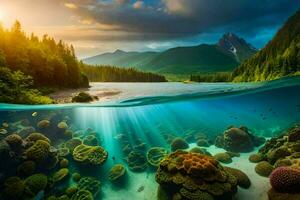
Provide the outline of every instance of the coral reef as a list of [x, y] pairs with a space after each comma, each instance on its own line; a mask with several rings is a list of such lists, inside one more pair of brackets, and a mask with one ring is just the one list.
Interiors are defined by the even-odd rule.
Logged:
[[108, 175], [108, 179], [111, 181], [115, 181], [119, 179], [125, 175], [126, 170], [124, 166], [124, 165], [121, 164], [117, 164], [113, 166], [110, 170]]
[[260, 176], [267, 177], [270, 175], [273, 170], [274, 169], [272, 165], [266, 161], [262, 161], [258, 163], [255, 167], [255, 169], [256, 173], [260, 175]]
[[178, 150], [179, 149], [185, 149], [189, 148], [189, 144], [182, 138], [178, 137], [179, 138], [176, 138], [172, 141], [171, 146], [171, 150], [174, 151]]
[[46, 160], [49, 154], [50, 150], [50, 144], [47, 142], [43, 140], [37, 140], [33, 145], [24, 152], [24, 154], [26, 158], [34, 161], [38, 163], [40, 163]]
[[237, 182], [238, 186], [242, 187], [243, 188], [247, 189], [251, 186], [251, 182], [248, 176], [242, 171], [241, 170], [229, 167], [224, 167], [225, 170], [229, 173], [230, 173], [237, 178]]
[[232, 162], [231, 156], [227, 153], [225, 152], [223, 153], [218, 153], [213, 156], [215, 159], [223, 163], [228, 164]]
[[73, 156], [74, 160], [82, 163], [95, 165], [99, 165], [103, 164], [106, 160], [108, 156], [108, 153], [100, 146], [89, 146], [82, 144], [78, 146], [73, 150]]
[[160, 189], [165, 195], [158, 194], [159, 200], [163, 196], [167, 199], [231, 199], [237, 190], [237, 179], [233, 175], [229, 173], [213, 158], [202, 154], [186, 152], [179, 150], [173, 153], [172, 153], [166, 157], [161, 162], [156, 174], [156, 180], [160, 185]]
[[126, 160], [128, 165], [129, 169], [133, 171], [144, 171], [147, 167], [147, 159], [144, 153], [143, 153], [139, 151], [131, 151], [128, 156]]
[[159, 164], [162, 159], [168, 154], [167, 150], [161, 147], [153, 147], [149, 149], [147, 153], [147, 160], [149, 164], [155, 167], [158, 167]]
[[79, 181], [77, 185], [78, 189], [78, 191], [84, 190], [88, 190], [94, 197], [97, 195], [100, 190], [101, 186], [100, 181], [99, 181], [96, 179], [92, 177], [82, 177]]
[[249, 161], [253, 163], [257, 163], [264, 160], [263, 155], [259, 153], [255, 153], [257, 154], [251, 154], [248, 159], [249, 159]]

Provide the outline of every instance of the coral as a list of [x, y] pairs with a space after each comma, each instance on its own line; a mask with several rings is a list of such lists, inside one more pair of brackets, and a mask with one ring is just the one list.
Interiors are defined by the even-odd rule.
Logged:
[[68, 126], [66, 122], [64, 121], [60, 122], [57, 124], [57, 126], [60, 130], [61, 129], [68, 129]]
[[17, 173], [19, 176], [26, 177], [33, 174], [34, 173], [36, 169], [36, 165], [35, 162], [31, 161], [24, 161], [24, 162], [20, 164], [17, 168]]
[[212, 156], [205, 148], [195, 147], [191, 149], [190, 152], [193, 153], [197, 153], [206, 155], [211, 156]]
[[276, 168], [286, 166], [290, 166], [294, 163], [291, 162], [293, 161], [287, 158], [283, 158], [285, 159], [280, 159], [275, 162], [274, 167]]
[[69, 140], [65, 143], [65, 147], [68, 148], [71, 153], [72, 153], [74, 149], [78, 146], [82, 144], [82, 140], [79, 138], [73, 138]]
[[171, 144], [171, 150], [174, 151], [178, 150], [179, 149], [185, 149], [189, 148], [189, 144], [183, 139], [179, 137], [178, 137], [174, 139]]
[[288, 136], [288, 142], [293, 142], [300, 141], [300, 127], [297, 127], [293, 128], [293, 129], [289, 131]]
[[50, 121], [48, 120], [42, 120], [38, 122], [37, 125], [38, 128], [41, 129], [45, 128], [50, 126]]
[[59, 162], [61, 163], [59, 163], [61, 168], [65, 168], [68, 167], [69, 163], [70, 162], [66, 159], [64, 158]]
[[4, 183], [4, 187], [3, 192], [5, 199], [9, 200], [13, 200], [22, 199], [21, 197], [22, 197], [25, 187], [24, 181], [22, 180], [18, 177], [10, 177], [6, 179]]
[[73, 131], [69, 129], [68, 129], [64, 131], [64, 136], [66, 136], [68, 138], [72, 138], [73, 134]]
[[70, 150], [69, 149], [65, 147], [62, 147], [58, 149], [57, 152], [58, 157], [65, 157], [69, 155], [70, 154]]
[[43, 134], [36, 132], [34, 132], [30, 134], [26, 137], [25, 141], [29, 142], [33, 142], [33, 143], [39, 140], [42, 140], [50, 144], [50, 139], [43, 135]]
[[26, 192], [30, 194], [31, 196], [35, 196], [38, 192], [45, 189], [47, 185], [48, 179], [47, 181], [47, 176], [43, 174], [35, 174], [26, 178], [25, 181]]
[[78, 173], [76, 172], [72, 174], [72, 179], [76, 182], [77, 182], [81, 179], [81, 175]]
[[288, 149], [287, 147], [283, 146], [280, 147], [268, 152], [267, 154], [267, 158], [270, 163], [273, 164], [279, 159], [284, 158], [287, 156], [291, 155], [291, 154]]
[[115, 165], [111, 168], [109, 172], [108, 177], [110, 181], [115, 181], [119, 179], [124, 176], [124, 175], [126, 171], [125, 167], [121, 164], [117, 164]]
[[159, 164], [162, 159], [168, 154], [167, 150], [161, 147], [153, 147], [149, 149], [147, 153], [147, 160], [152, 166], [157, 167], [158, 167]]
[[203, 138], [199, 139], [198, 139], [196, 143], [197, 143], [198, 146], [207, 147], [211, 146], [210, 145], [209, 142], [205, 139], [201, 139]]
[[70, 197], [78, 191], [78, 188], [75, 186], [70, 186], [72, 187], [68, 187], [65, 192], [67, 196], [69, 196]]
[[249, 161], [253, 163], [257, 163], [263, 160], [263, 155], [261, 153], [257, 153], [255, 154], [251, 154], [248, 159]]
[[23, 142], [22, 137], [17, 134], [10, 134], [12, 135], [8, 135], [7, 138], [6, 136], [4, 140], [8, 143], [11, 148], [11, 149], [16, 150], [20, 150], [22, 146]]
[[25, 153], [25, 157], [28, 159], [32, 160], [38, 163], [45, 161], [49, 154], [50, 148], [50, 144], [47, 142], [43, 140], [37, 140], [30, 148], [26, 149]]
[[260, 176], [267, 177], [270, 175], [273, 170], [273, 166], [269, 163], [266, 161], [262, 161], [258, 163], [255, 167], [255, 169], [256, 173], [260, 175]]
[[146, 149], [146, 143], [141, 143], [132, 147], [134, 148], [132, 149], [139, 151], [143, 151], [143, 153]]
[[269, 178], [271, 186], [277, 191], [279, 192], [288, 193], [296, 193], [300, 191], [300, 169], [298, 168], [299, 169], [288, 167], [279, 167], [272, 172]]
[[66, 178], [69, 174], [69, 170], [67, 168], [63, 168], [53, 174], [53, 180], [54, 182], [58, 182]]
[[268, 191], [268, 200], [299, 200], [300, 198], [300, 193], [282, 193], [278, 192], [272, 188]]
[[108, 156], [108, 153], [100, 146], [89, 146], [82, 144], [81, 144], [74, 149], [73, 154], [73, 159], [77, 161], [83, 163], [95, 165], [100, 165], [105, 162]]
[[237, 179], [233, 175], [229, 173], [213, 158], [202, 154], [186, 152], [179, 150], [170, 154], [162, 160], [156, 174], [156, 180], [160, 185], [160, 190], [164, 191], [165, 195], [159, 195], [159, 199], [163, 196], [167, 199], [200, 199], [231, 199], [237, 190]]
[[91, 192], [94, 197], [97, 195], [100, 190], [101, 184], [99, 183], [101, 182], [96, 179], [92, 177], [82, 177], [79, 181], [77, 186], [79, 191], [82, 190], [87, 190]]
[[83, 144], [90, 146], [95, 146], [99, 145], [99, 142], [97, 138], [95, 138], [97, 137], [93, 135], [90, 135], [86, 136], [83, 140]]
[[241, 170], [229, 167], [224, 167], [224, 168], [227, 172], [231, 174], [237, 178], [237, 182], [238, 186], [239, 186], [246, 189], [250, 187], [251, 186], [251, 182], [248, 176], [243, 172]]
[[87, 190], [81, 190], [77, 191], [75, 194], [74, 193], [70, 199], [71, 200], [94, 200], [93, 196], [91, 192]]
[[226, 163], [227, 164], [232, 162], [231, 156], [227, 153], [218, 153], [213, 156], [216, 160], [217, 160], [223, 163]]
[[131, 151], [128, 156], [127, 158], [127, 162], [130, 170], [135, 171], [144, 171], [147, 167], [147, 159], [144, 153], [137, 151]]

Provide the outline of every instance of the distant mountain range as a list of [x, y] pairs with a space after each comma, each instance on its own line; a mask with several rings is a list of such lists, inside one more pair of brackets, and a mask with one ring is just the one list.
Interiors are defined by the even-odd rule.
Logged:
[[221, 38], [217, 44], [203, 44], [196, 46], [180, 47], [172, 48], [162, 52], [126, 52], [121, 50], [117, 50], [112, 53], [106, 53], [92, 57], [83, 60], [84, 63], [96, 65], [111, 65], [126, 68], [133, 67], [140, 70], [166, 74], [187, 74], [203, 72], [208, 73], [208, 72], [231, 71], [237, 67], [240, 63], [257, 52], [257, 50], [243, 39], [232, 33], [227, 33]]
[[300, 9], [297, 13], [290, 17], [280, 30], [277, 33], [273, 39], [261, 50], [234, 70], [233, 75], [234, 81], [260, 81], [271, 80], [279, 78], [284, 76], [298, 74], [300, 75]]

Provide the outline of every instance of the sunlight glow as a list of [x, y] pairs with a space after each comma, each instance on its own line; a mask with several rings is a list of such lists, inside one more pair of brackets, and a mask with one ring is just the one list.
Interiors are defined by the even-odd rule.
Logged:
[[5, 13], [0, 7], [0, 22], [4, 22], [3, 21], [5, 17]]

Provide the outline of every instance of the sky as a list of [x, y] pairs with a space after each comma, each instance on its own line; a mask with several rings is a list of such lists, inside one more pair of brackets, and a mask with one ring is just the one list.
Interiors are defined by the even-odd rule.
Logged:
[[262, 48], [276, 33], [286, 20], [300, 8], [300, 0], [0, 0], [0, 20], [5, 27], [10, 27], [16, 19], [20, 21], [25, 31], [29, 33], [33, 32], [40, 36], [46, 33], [57, 40], [61, 39], [74, 45], [78, 57], [83, 58], [107, 52], [112, 52], [118, 49], [129, 51], [161, 51], [172, 47], [181, 46], [197, 45], [203, 43], [216, 43], [224, 33], [232, 32], [240, 36], [257, 48]]

